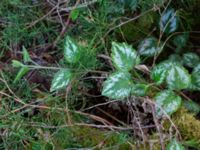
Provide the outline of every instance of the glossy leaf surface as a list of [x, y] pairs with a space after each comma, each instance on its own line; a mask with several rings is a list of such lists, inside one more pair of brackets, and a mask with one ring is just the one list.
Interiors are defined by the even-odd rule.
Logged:
[[167, 61], [163, 61], [165, 62], [162, 62], [154, 67], [151, 73], [151, 77], [158, 85], [164, 82], [166, 78], [168, 71], [169, 70], [171, 66], [171, 62]]
[[174, 9], [172, 8], [168, 9], [162, 14], [160, 21], [160, 29], [161, 31], [166, 33], [168, 34], [173, 32], [176, 31], [177, 27], [178, 29], [178, 18]]
[[145, 96], [147, 93], [149, 86], [150, 85], [142, 84], [134, 84], [132, 87], [131, 94], [135, 96]]
[[166, 81], [167, 85], [170, 89], [174, 89], [179, 90], [187, 88], [191, 83], [191, 77], [187, 70], [182, 66], [178, 63], [177, 63], [170, 61], [165, 61], [159, 64], [154, 67], [151, 73], [151, 77], [158, 85]]
[[191, 75], [191, 83], [194, 89], [196, 90], [200, 90], [200, 64], [196, 66], [193, 71]]
[[191, 77], [188, 72], [185, 68], [179, 65], [173, 65], [168, 71], [166, 79], [167, 84], [170, 89], [174, 89], [178, 90], [185, 89], [191, 84]]
[[81, 51], [79, 46], [73, 39], [68, 36], [65, 38], [64, 47], [64, 56], [67, 61], [67, 62], [71, 63], [75, 63], [79, 61], [81, 55]]
[[53, 81], [52, 79], [51, 87], [50, 91], [52, 92], [53, 91], [59, 90], [64, 88], [69, 84], [73, 77], [73, 73], [72, 75], [71, 71], [67, 70], [63, 70], [65, 69], [58, 71], [54, 76]]
[[114, 66], [119, 70], [127, 71], [131, 70], [134, 66], [140, 63], [140, 59], [135, 50], [135, 49], [131, 48], [133, 47], [125, 43], [119, 43], [113, 42], [112, 45], [112, 51], [111, 55]]
[[163, 90], [165, 91], [160, 92], [156, 95], [154, 99], [155, 99], [156, 105], [156, 112], [159, 117], [161, 117], [166, 114], [169, 115], [170, 115], [177, 111], [178, 109], [181, 105], [181, 97], [180, 97], [177, 95], [172, 91], [168, 90]]
[[113, 99], [120, 99], [130, 96], [132, 84], [133, 84], [131, 80], [131, 75], [129, 73], [123, 72], [118, 72], [111, 74], [103, 84], [102, 96], [103, 95]]
[[150, 37], [145, 39], [139, 44], [138, 48], [139, 52], [140, 55], [150, 57], [155, 55], [159, 53], [160, 51], [161, 53], [161, 49], [162, 48], [158, 47], [157, 43], [158, 45], [158, 40], [157, 42], [156, 38], [152, 37]]
[[200, 59], [198, 55], [194, 53], [190, 52], [189, 53], [185, 53], [183, 56], [183, 64], [188, 67], [192, 68], [196, 66], [197, 66], [200, 61]]

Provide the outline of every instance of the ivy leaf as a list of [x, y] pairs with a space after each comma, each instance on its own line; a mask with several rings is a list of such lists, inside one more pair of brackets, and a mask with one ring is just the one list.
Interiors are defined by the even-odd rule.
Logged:
[[161, 48], [157, 46], [157, 42], [158, 43], [156, 38], [152, 37], [150, 37], [145, 39], [141, 42], [140, 43], [138, 47], [139, 53], [139, 54], [143, 56], [151, 57], [161, 52]]
[[50, 90], [51, 92], [54, 91], [62, 89], [66, 87], [71, 81], [74, 76], [72, 72], [68, 70], [62, 69], [61, 70], [57, 72], [54, 76], [53, 80], [52, 81]]
[[17, 74], [14, 80], [14, 84], [15, 83], [21, 79], [29, 70], [29, 68], [25, 66], [21, 68], [20, 69]]
[[176, 139], [172, 139], [168, 145], [167, 146], [167, 150], [185, 150], [184, 146], [181, 145], [181, 144], [176, 141]]
[[158, 117], [161, 117], [166, 114], [170, 115], [177, 111], [181, 105], [181, 103], [182, 99], [172, 91], [168, 90], [164, 90], [164, 91], [157, 93], [157, 94], [154, 99], [155, 99], [156, 105], [157, 105], [156, 108], [156, 113]]
[[127, 71], [131, 70], [134, 66], [139, 64], [140, 63], [140, 59], [135, 50], [135, 49], [131, 48], [133, 47], [125, 43], [120, 43], [112, 42], [112, 51], [111, 55], [112, 59], [113, 62], [115, 67], [119, 70]]
[[191, 85], [192, 85], [194, 90], [200, 90], [200, 64], [196, 66], [193, 71], [191, 75]]
[[192, 68], [196, 66], [196, 64], [197, 66], [200, 61], [200, 59], [198, 55], [194, 53], [190, 52], [189, 53], [185, 53], [183, 56], [183, 64], [188, 67]]
[[168, 70], [171, 66], [171, 63], [169, 61], [165, 61], [159, 64], [154, 67], [151, 73], [151, 78], [159, 85], [165, 81], [167, 74]]
[[174, 89], [178, 90], [185, 89], [191, 84], [191, 77], [186, 69], [180, 65], [173, 65], [168, 71], [166, 79], [167, 84], [170, 89]]
[[64, 56], [67, 61], [67, 62], [72, 63], [76, 63], [78, 62], [80, 58], [81, 52], [79, 45], [71, 38], [68, 36], [65, 38], [64, 47]]
[[22, 52], [23, 50], [23, 60], [26, 64], [26, 62], [30, 62], [31, 60], [31, 59], [27, 50], [23, 45]]
[[132, 86], [131, 94], [137, 96], [145, 96], [149, 88], [149, 85], [143, 84], [136, 84]]
[[176, 14], [174, 9], [172, 8], [168, 9], [162, 14], [160, 21], [160, 29], [163, 33], [164, 32], [168, 34], [174, 32], [178, 27], [178, 18]]
[[132, 84], [133, 84], [131, 79], [131, 75], [127, 72], [116, 72], [112, 74], [108, 77], [108, 78], [103, 84], [102, 96], [103, 95], [113, 99], [122, 99], [126, 97], [130, 96]]

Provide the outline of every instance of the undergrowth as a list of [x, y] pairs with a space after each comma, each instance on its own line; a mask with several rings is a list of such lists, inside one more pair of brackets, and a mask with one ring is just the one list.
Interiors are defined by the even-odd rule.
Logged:
[[156, 149], [179, 149], [200, 148], [199, 137], [199, 114], [200, 108], [198, 99], [200, 87], [199, 28], [199, 21], [200, 0], [185, 0], [177, 1], [155, 0], [150, 1], [136, 0], [97, 0], [85, 1], [81, 0], [59, 1], [32, 0], [28, 1], [20, 0], [1, 0], [0, 5], [0, 128], [0, 149], [31, 149], [35, 150], [68, 149]]

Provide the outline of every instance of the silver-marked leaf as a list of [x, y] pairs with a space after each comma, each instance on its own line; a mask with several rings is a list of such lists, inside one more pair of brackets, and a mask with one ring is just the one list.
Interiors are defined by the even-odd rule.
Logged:
[[190, 52], [189, 53], [185, 53], [183, 56], [183, 63], [185, 66], [193, 68], [194, 66], [195, 68], [196, 64], [197, 66], [200, 61], [200, 59], [198, 55], [194, 53]]
[[119, 70], [127, 71], [131, 70], [134, 66], [139, 64], [140, 63], [140, 59], [135, 50], [135, 49], [131, 48], [133, 47], [125, 43], [120, 43], [112, 42], [112, 51], [111, 55], [114, 66]]
[[174, 32], [178, 27], [178, 16], [176, 14], [175, 10], [172, 8], [166, 10], [165, 11], [162, 15], [160, 21], [160, 29], [161, 31], [166, 33], [168, 34]]
[[81, 55], [81, 51], [79, 46], [73, 39], [68, 36], [65, 38], [64, 45], [64, 56], [67, 61], [67, 62], [71, 63], [75, 63], [79, 61]]
[[145, 96], [147, 93], [149, 86], [150, 85], [142, 84], [135, 84], [132, 86], [131, 93], [132, 95], [139, 96]]
[[157, 39], [153, 37], [150, 37], [145, 39], [141, 42], [140, 43], [138, 47], [139, 54], [143, 56], [151, 57], [161, 52], [161, 47], [160, 47], [157, 45], [158, 43]]
[[166, 78], [168, 70], [169, 70], [172, 65], [172, 63], [168, 61], [163, 61], [165, 62], [162, 62], [154, 67], [151, 73], [151, 77], [158, 85], [164, 82]]
[[167, 149], [165, 150], [185, 150], [184, 146], [177, 142], [176, 139], [172, 139], [168, 145], [167, 144]]
[[163, 90], [165, 91], [160, 92], [156, 95], [154, 99], [156, 103], [156, 113], [158, 117], [161, 117], [165, 115], [165, 114], [170, 115], [177, 111], [181, 105], [181, 103], [182, 99], [172, 91], [168, 90]]
[[72, 72], [68, 70], [63, 69], [59, 71], [55, 74], [51, 84], [51, 88], [50, 90], [51, 92], [54, 91], [62, 89], [66, 87], [71, 81], [73, 77], [73, 73]]
[[29, 70], [29, 68], [25, 66], [23, 67], [21, 67], [16, 76], [14, 80], [14, 84], [15, 83], [23, 77]]
[[116, 72], [112, 74], [111, 74], [103, 84], [102, 96], [103, 95], [113, 99], [122, 99], [128, 97], [130, 95], [131, 91], [132, 84], [133, 84], [131, 80], [131, 75], [127, 72]]
[[191, 75], [191, 86], [192, 86], [194, 90], [200, 90], [200, 64], [196, 66], [193, 71]]
[[177, 64], [178, 65], [174, 64], [168, 71], [166, 79], [167, 84], [170, 89], [174, 89], [179, 90], [188, 88], [191, 83], [191, 77], [187, 70], [183, 67], [182, 66]]

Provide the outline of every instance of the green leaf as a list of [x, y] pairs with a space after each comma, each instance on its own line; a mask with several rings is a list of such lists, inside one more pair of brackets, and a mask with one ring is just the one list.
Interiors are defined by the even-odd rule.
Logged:
[[27, 50], [23, 45], [23, 60], [26, 64], [26, 62], [30, 62], [31, 60], [31, 59]]
[[131, 94], [137, 96], [146, 96], [147, 92], [149, 88], [149, 85], [143, 84], [136, 84], [132, 86]]
[[180, 50], [184, 47], [185, 47], [186, 44], [188, 39], [189, 35], [188, 33], [186, 33], [179, 35], [175, 36], [174, 40], [173, 38], [173, 43], [176, 47], [176, 51], [177, 53], [181, 51]]
[[24, 67], [24, 64], [17, 60], [12, 60], [12, 66], [15, 67]]
[[177, 95], [172, 91], [168, 90], [164, 90], [164, 91], [157, 93], [157, 94], [154, 99], [155, 99], [156, 105], [156, 113], [158, 117], [161, 117], [166, 114], [169, 115], [171, 115], [178, 110], [181, 105], [181, 97], [180, 97]]
[[138, 47], [139, 53], [139, 54], [143, 56], [151, 57], [161, 52], [161, 48], [159, 47], [158, 47], [157, 43], [158, 43], [157, 39], [153, 37], [150, 37], [145, 39], [141, 42], [140, 43]]
[[159, 85], [165, 81], [167, 74], [168, 70], [171, 66], [171, 62], [167, 61], [163, 61], [165, 62], [162, 62], [154, 67], [151, 73], [151, 78]]
[[200, 59], [198, 55], [194, 53], [190, 52], [189, 53], [185, 53], [183, 56], [183, 64], [188, 67], [192, 68], [196, 66], [196, 64], [197, 66], [200, 61]]
[[178, 63], [167, 61], [165, 61], [159, 64], [154, 67], [151, 73], [151, 77], [158, 85], [164, 82], [165, 81], [170, 89], [174, 89], [179, 90], [183, 89], [188, 88], [191, 83], [191, 77], [186, 69], [183, 67]]
[[140, 63], [140, 59], [135, 50], [135, 49], [131, 48], [133, 47], [125, 43], [120, 43], [112, 42], [112, 51], [111, 55], [112, 59], [113, 62], [115, 67], [119, 70], [127, 71], [131, 70], [134, 66]]
[[187, 109], [191, 112], [197, 114], [200, 112], [200, 105], [197, 103], [191, 100], [184, 100], [183, 103], [186, 109]]
[[116, 72], [112, 74], [111, 74], [103, 84], [102, 96], [103, 95], [113, 99], [122, 99], [127, 97], [130, 96], [132, 84], [133, 84], [131, 79], [131, 75], [127, 72]]
[[176, 31], [177, 27], [178, 29], [178, 18], [176, 14], [174, 9], [172, 8], [168, 9], [162, 14], [160, 21], [160, 29], [161, 31], [166, 33], [168, 34], [173, 32]]
[[20, 69], [17, 74], [15, 78], [13, 83], [15, 83], [21, 79], [29, 70], [29, 68], [27, 67], [24, 67], [20, 68]]
[[64, 56], [67, 61], [67, 62], [72, 63], [77, 63], [79, 61], [81, 53], [81, 50], [79, 46], [73, 39], [68, 36], [65, 38], [64, 47]]
[[185, 150], [184, 146], [181, 145], [181, 144], [176, 141], [176, 139], [172, 139], [168, 145], [167, 146], [167, 150]]
[[71, 81], [74, 76], [72, 72], [68, 70], [63, 69], [59, 71], [55, 74], [51, 84], [51, 88], [50, 90], [51, 92], [54, 91], [62, 89], [66, 87]]
[[196, 66], [193, 71], [191, 75], [191, 86], [192, 86], [194, 90], [200, 90], [200, 64]]
[[183, 67], [180, 65], [173, 65], [168, 71], [166, 79], [167, 84], [170, 89], [174, 89], [179, 90], [188, 88], [191, 83], [191, 77], [187, 70]]
[[182, 59], [180, 55], [176, 54], [171, 54], [173, 55], [170, 55], [168, 59], [169, 61], [177, 63], [182, 64]]
[[79, 14], [79, 10], [77, 9], [73, 9], [75, 10], [72, 10], [70, 14], [70, 19], [71, 17], [72, 21], [74, 21], [78, 18]]

